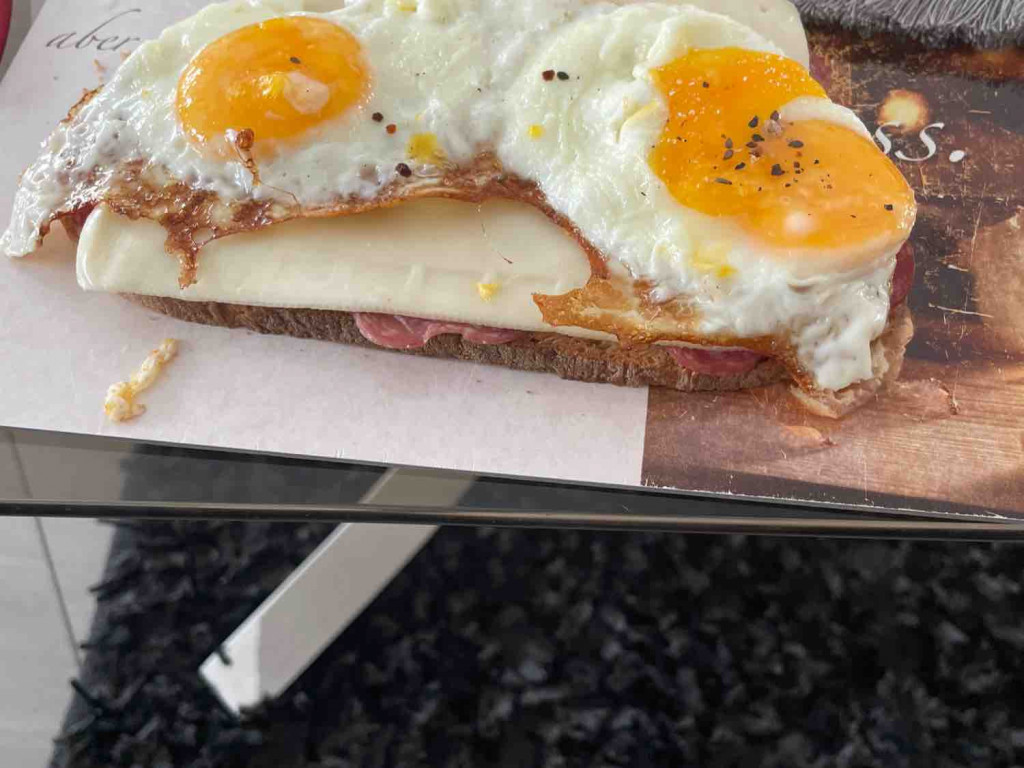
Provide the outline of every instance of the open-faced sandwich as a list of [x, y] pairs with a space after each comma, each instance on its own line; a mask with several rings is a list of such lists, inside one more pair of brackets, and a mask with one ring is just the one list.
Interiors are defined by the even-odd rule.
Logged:
[[23, 175], [2, 249], [14, 257], [32, 253], [55, 220], [78, 239], [77, 272], [82, 288], [123, 294], [147, 307], [191, 321], [492, 363], [590, 381], [696, 389], [737, 389], [790, 379], [798, 396], [817, 411], [838, 416], [875, 394], [898, 370], [913, 326], [903, 302], [914, 268], [906, 243], [917, 210], [911, 189], [853, 112], [830, 101], [808, 70], [807, 44], [796, 12], [785, 0], [601, 3], [567, 0], [359, 0], [326, 4], [292, 0], [240, 0], [210, 6], [138, 48], [103, 87], [84, 96]]

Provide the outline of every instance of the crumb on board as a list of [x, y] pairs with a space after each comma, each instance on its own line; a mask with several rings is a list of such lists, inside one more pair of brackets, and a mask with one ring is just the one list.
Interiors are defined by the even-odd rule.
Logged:
[[477, 289], [481, 299], [485, 301], [491, 300], [499, 290], [500, 286], [498, 283], [489, 283], [477, 282]]
[[137, 371], [133, 373], [128, 381], [117, 382], [109, 387], [104, 403], [104, 411], [108, 418], [115, 422], [130, 420], [143, 414], [147, 408], [135, 400], [138, 394], [151, 386], [155, 381], [161, 369], [178, 353], [178, 340], [171, 338], [167, 338], [151, 351]]
[[783, 430], [785, 437], [806, 447], [818, 446], [823, 447], [830, 447], [836, 445], [835, 441], [830, 437], [814, 427], [802, 425], [784, 425]]

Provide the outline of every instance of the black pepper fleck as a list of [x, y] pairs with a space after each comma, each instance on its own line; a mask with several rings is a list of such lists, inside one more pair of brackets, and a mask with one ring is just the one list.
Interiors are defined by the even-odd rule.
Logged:
[[383, 120], [383, 114], [379, 112], [375, 112], [371, 116], [373, 121], [378, 122], [382, 122]]
[[295, 56], [291, 56], [289, 60], [290, 60], [291, 63], [296, 64], [301, 64], [301, 60], [297, 57]]
[[893, 204], [885, 204], [883, 208], [887, 211], [892, 211], [895, 209], [894, 208]]
[[705, 82], [702, 82], [702, 87], [705, 88], [709, 88], [709, 84], [707, 81], [703, 81]]
[[759, 121], [757, 116], [755, 116], [748, 122], [748, 126], [751, 128], [756, 128], [758, 125]]
[[735, 166], [735, 170], [740, 170], [744, 169], [747, 165], [743, 162], [740, 162]]
[[408, 165], [404, 163], [400, 163], [396, 165], [396, 171], [402, 176], [406, 178], [412, 176], [412, 171]]
[[550, 69], [542, 72], [542, 78], [546, 81], [550, 81], [554, 79], [555, 75], [555, 71]]
[[716, 184], [717, 183], [726, 185], [730, 185], [733, 183], [729, 180], [721, 177], [719, 177], [715, 179]]
[[757, 143], [753, 141], [749, 142], [745, 145], [745, 146], [752, 149], [757, 147]]
[[799, 140], [792, 140], [787, 144], [793, 148], [800, 148], [804, 146], [803, 142]]
[[819, 163], [819, 160], [817, 159], [815, 159], [813, 164], [816, 165], [820, 164]]
[[565, 81], [569, 79], [569, 74], [563, 71], [558, 71], [557, 74], [558, 79], [562, 81]]
[[751, 138], [753, 142], [763, 142], [764, 140], [763, 136], [757, 133], [754, 133]]
[[772, 176], [780, 176], [784, 174], [784, 170], [782, 168], [780, 164], [777, 163], [772, 166], [771, 171]]
[[724, 160], [728, 160], [732, 158], [735, 152], [731, 149], [727, 149], [724, 154], [723, 157]]
[[799, 169], [801, 168], [801, 163], [798, 161], [794, 161], [793, 166], [794, 164], [794, 168]]
[[776, 121], [776, 122], [780, 120], [780, 115], [778, 111], [776, 110], [771, 113], [770, 118], [772, 121]]
[[730, 138], [726, 138], [724, 146], [728, 149], [734, 148], [733, 147], [733, 140]]

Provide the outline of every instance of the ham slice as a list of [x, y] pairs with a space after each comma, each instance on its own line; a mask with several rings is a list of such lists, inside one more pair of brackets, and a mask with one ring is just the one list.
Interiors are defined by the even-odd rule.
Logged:
[[[405, 316], [374, 313], [355, 313], [356, 326], [365, 338], [379, 346], [391, 349], [409, 350], [423, 347], [431, 337], [443, 334], [459, 334], [468, 342], [479, 344], [504, 344], [519, 338], [524, 332], [462, 323], [437, 321]], [[752, 371], [765, 357], [759, 353], [738, 349], [723, 350], [692, 347], [664, 346], [664, 350], [681, 366], [694, 372], [718, 376], [739, 375]], [[915, 267], [912, 246], [907, 242], [898, 252], [891, 287], [891, 306], [896, 307], [905, 300], [913, 283]]]
[[436, 321], [405, 316], [374, 313], [355, 313], [356, 324], [361, 334], [367, 339], [377, 345], [385, 348], [405, 350], [423, 347], [431, 337], [443, 334], [459, 334], [468, 342], [479, 344], [502, 344], [515, 340], [523, 332], [461, 323]]
[[720, 376], [733, 375], [746, 373], [753, 369], [765, 357], [758, 353], [746, 350], [715, 350], [685, 347], [675, 347], [665, 346], [664, 348], [677, 364], [694, 372]]
[[895, 308], [905, 300], [913, 284], [915, 269], [914, 251], [912, 246], [908, 241], [899, 250], [896, 257], [896, 265], [891, 282], [890, 297], [890, 307]]

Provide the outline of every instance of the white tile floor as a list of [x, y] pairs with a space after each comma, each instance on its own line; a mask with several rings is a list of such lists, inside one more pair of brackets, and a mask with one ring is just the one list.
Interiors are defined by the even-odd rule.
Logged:
[[[41, 768], [45, 766], [70, 696], [69, 679], [77, 673], [77, 644], [86, 638], [94, 604], [87, 587], [99, 579], [110, 543], [111, 529], [92, 520], [45, 519], [0, 517], [0, 753], [3, 765], [21, 768]], [[42, 478], [40, 468], [46, 447], [17, 442], [18, 432], [0, 428], [0, 497], [15, 498], [32, 497]], [[93, 482], [108, 484], [117, 480], [116, 467], [91, 466]], [[69, 477], [80, 476], [76, 455], [61, 456], [69, 463]], [[55, 567], [51, 575], [46, 554], [47, 547]]]

